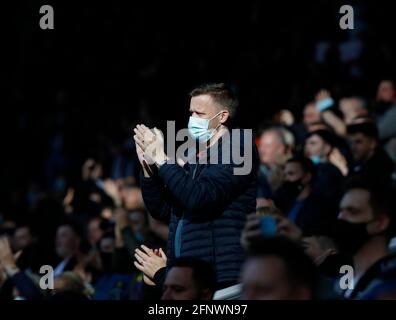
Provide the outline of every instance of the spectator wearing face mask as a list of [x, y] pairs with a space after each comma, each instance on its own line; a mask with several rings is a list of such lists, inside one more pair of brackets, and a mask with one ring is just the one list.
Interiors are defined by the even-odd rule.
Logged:
[[309, 133], [306, 139], [304, 150], [307, 157], [309, 157], [316, 166], [317, 170], [317, 176], [313, 188], [314, 192], [320, 193], [327, 201], [338, 203], [340, 195], [342, 183], [344, 178], [340, 170], [330, 162], [331, 155], [335, 147], [335, 137], [330, 131], [324, 130], [318, 130]]
[[375, 280], [384, 279], [388, 280], [396, 278], [396, 270], [392, 266], [396, 265], [396, 254], [389, 251], [389, 240], [395, 236], [395, 210], [393, 202], [395, 195], [395, 191], [387, 185], [376, 185], [368, 182], [360, 178], [356, 178], [349, 181], [340, 204], [340, 212], [333, 231], [333, 237], [342, 253], [349, 255], [353, 259], [354, 277], [354, 289], [345, 292], [345, 296], [351, 298], [357, 298], [365, 292]]
[[[250, 137], [244, 139], [245, 134], [229, 135], [231, 129], [230, 122], [236, 111], [238, 100], [233, 89], [224, 84], [206, 84], [191, 91], [190, 109], [191, 115], [188, 126], [189, 133], [201, 146], [202, 152], [196, 152], [196, 148], [192, 148], [193, 158], [187, 160], [183, 167], [170, 161], [165, 153], [163, 136], [157, 129], [151, 130], [143, 125], [137, 125], [134, 138], [137, 144], [139, 157], [143, 171], [141, 182], [143, 198], [148, 211], [155, 219], [170, 223], [167, 250], [168, 263], [179, 257], [190, 256], [210, 262], [215, 270], [219, 289], [235, 285], [243, 262], [244, 253], [239, 240], [247, 214], [256, 209], [256, 200], [258, 161], [257, 152]], [[240, 176], [236, 171], [241, 166], [232, 161], [226, 161], [222, 150], [227, 149], [233, 152], [236, 148], [244, 154], [251, 154], [250, 165], [246, 160], [242, 165], [250, 171]], [[153, 161], [152, 171], [148, 166], [147, 161], [150, 157]], [[211, 159], [216, 156], [216, 163], [207, 164]], [[152, 148], [156, 150], [156, 154], [149, 154]]]
[[318, 193], [314, 193], [313, 189], [317, 173], [316, 167], [311, 160], [305, 157], [297, 156], [287, 161], [284, 171], [284, 181], [281, 187], [279, 188], [274, 196], [274, 202], [288, 218], [306, 233], [310, 233], [314, 230], [325, 228], [329, 222], [336, 218], [336, 208], [333, 204], [323, 200], [323, 199]]

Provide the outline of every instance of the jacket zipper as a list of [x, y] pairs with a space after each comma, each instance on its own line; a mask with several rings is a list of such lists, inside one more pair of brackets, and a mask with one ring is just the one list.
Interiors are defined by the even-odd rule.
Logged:
[[[175, 256], [176, 258], [180, 257], [181, 251], [181, 238], [183, 225], [184, 219], [184, 210], [182, 214], [182, 215], [178, 222], [175, 234]], [[194, 180], [198, 166], [198, 164], [197, 163], [194, 169], [192, 179]]]

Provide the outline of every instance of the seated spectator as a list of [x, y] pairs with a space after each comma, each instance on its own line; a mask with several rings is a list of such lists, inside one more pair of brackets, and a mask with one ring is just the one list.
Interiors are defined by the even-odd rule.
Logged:
[[353, 160], [350, 164], [349, 176], [360, 175], [371, 181], [389, 181], [392, 173], [394, 169], [394, 165], [392, 161], [386, 153], [381, 147], [379, 143], [378, 130], [375, 124], [369, 121], [353, 124], [348, 126], [348, 137]]
[[325, 228], [329, 222], [336, 218], [336, 207], [331, 203], [325, 202], [319, 194], [313, 192], [313, 188], [317, 171], [316, 167], [310, 159], [303, 157], [295, 157], [287, 161], [284, 172], [284, 181], [282, 185], [278, 190], [274, 196], [274, 202], [285, 214], [288, 218], [306, 233], [312, 232], [315, 230]]
[[14, 299], [18, 298], [19, 300], [23, 299], [32, 300], [41, 299], [43, 296], [41, 291], [33, 279], [32, 275], [27, 274], [27, 272], [21, 270], [17, 265], [17, 260], [20, 253], [13, 253], [9, 241], [7, 237], [0, 237], [0, 297], [3, 299]]
[[281, 181], [281, 174], [284, 165], [287, 160], [292, 157], [292, 154], [294, 146], [294, 138], [291, 132], [282, 127], [271, 127], [267, 129], [260, 135], [258, 149], [261, 163], [260, 165], [258, 179], [258, 189], [257, 198], [259, 199], [258, 204], [259, 206], [263, 206], [271, 204], [270, 198], [271, 199], [274, 191], [278, 188]]
[[123, 271], [127, 267], [123, 267], [121, 271], [117, 265], [117, 258], [115, 254], [116, 242], [114, 232], [107, 232], [102, 238], [99, 246], [99, 250], [101, 265], [101, 272], [97, 279], [93, 284], [95, 291], [94, 300], [124, 300], [128, 299], [130, 295], [130, 291], [133, 281], [133, 271], [129, 270], [129, 272]]
[[316, 288], [317, 276], [316, 267], [300, 246], [293, 241], [284, 237], [276, 237], [253, 242], [249, 250], [247, 259], [242, 270], [241, 276], [243, 295], [243, 299], [252, 300], [308, 300], [313, 299]]
[[99, 243], [106, 231], [107, 229], [108, 231], [109, 226], [107, 226], [106, 220], [100, 217], [94, 217], [89, 220], [87, 228], [88, 234], [88, 239], [89, 243], [93, 246], [95, 246]]
[[92, 296], [93, 292], [90, 288], [86, 286], [83, 279], [77, 274], [73, 272], [68, 271], [63, 273], [54, 279], [54, 294], [62, 292], [67, 293], [74, 293], [78, 295], [82, 295], [88, 297]]
[[32, 233], [31, 227], [26, 224], [22, 224], [17, 226], [13, 235], [13, 248], [15, 252], [22, 251], [17, 261], [18, 267], [22, 270], [32, 269], [39, 263], [35, 260], [37, 259], [37, 238]]
[[365, 290], [369, 289], [371, 283], [378, 282], [378, 279], [395, 279], [395, 268], [391, 266], [396, 266], [396, 254], [389, 251], [389, 240], [396, 235], [395, 231], [394, 204], [395, 191], [386, 185], [383, 186], [370, 183], [360, 178], [356, 178], [349, 181], [340, 204], [340, 212], [334, 228], [333, 237], [337, 244], [340, 251], [353, 257], [354, 277], [354, 289], [345, 292], [345, 296], [351, 298], [356, 298], [364, 294]]
[[384, 144], [384, 148], [390, 157], [396, 162], [396, 126], [394, 125], [396, 122], [396, 92], [395, 83], [393, 80], [385, 79], [380, 82], [378, 86], [376, 100], [374, 104], [373, 116], [376, 124], [378, 128], [378, 136], [380, 141]]
[[164, 284], [164, 291], [162, 296], [162, 300], [212, 300], [215, 291], [216, 281], [216, 277], [213, 269], [211, 265], [203, 261], [191, 257], [184, 257], [175, 259], [166, 276]]
[[57, 276], [66, 271], [71, 271], [77, 265], [78, 259], [81, 255], [80, 247], [82, 238], [82, 232], [77, 224], [70, 222], [66, 222], [58, 227], [56, 234], [56, 252], [61, 261], [54, 269], [54, 276]]

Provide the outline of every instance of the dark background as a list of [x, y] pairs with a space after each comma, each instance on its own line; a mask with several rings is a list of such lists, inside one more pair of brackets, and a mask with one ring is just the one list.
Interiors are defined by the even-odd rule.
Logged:
[[[60, 156], [70, 177], [79, 176], [82, 162], [89, 156], [99, 157], [106, 165], [108, 149], [116, 149], [132, 136], [131, 129], [137, 121], [165, 129], [166, 120], [176, 120], [179, 127], [186, 125], [188, 117], [189, 89], [204, 82], [230, 82], [238, 90], [241, 102], [236, 124], [243, 127], [257, 129], [260, 124], [281, 108], [290, 108], [299, 119], [303, 107], [321, 87], [329, 88], [336, 98], [347, 93], [358, 93], [369, 99], [373, 99], [378, 81], [384, 77], [394, 77], [396, 69], [395, 62], [394, 19], [395, 13], [390, 1], [239, 1], [235, 2], [215, 1], [108, 1], [104, 2], [42, 1], [19, 1], [8, 3], [4, 13], [8, 22], [3, 43], [3, 69], [0, 76], [3, 80], [2, 116], [0, 122], [1, 164], [0, 168], [1, 194], [0, 210], [14, 200], [34, 182], [45, 187], [48, 183], [47, 164], [50, 156]], [[347, 62], [341, 62], [337, 45], [351, 38], [352, 33], [339, 28], [339, 7], [344, 4], [351, 4], [355, 9], [355, 37], [362, 41], [363, 49], [359, 57]], [[45, 4], [53, 5], [55, 15], [55, 30], [40, 30], [39, 25], [39, 7]], [[315, 60], [316, 45], [325, 40], [330, 46], [322, 62]]]

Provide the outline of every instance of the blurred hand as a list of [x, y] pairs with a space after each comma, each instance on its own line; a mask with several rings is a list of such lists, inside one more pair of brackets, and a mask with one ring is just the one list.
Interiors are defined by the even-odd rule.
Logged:
[[256, 201], [256, 208], [265, 207], [269, 207], [274, 206], [274, 203], [272, 199], [262, 198], [257, 198]]
[[348, 164], [346, 159], [339, 150], [338, 148], [333, 148], [332, 152], [330, 153], [329, 160], [332, 164], [338, 168], [344, 176], [347, 176], [348, 174]]
[[137, 125], [134, 129], [135, 134], [133, 138], [134, 138], [136, 149], [137, 154], [138, 158], [143, 170], [145, 177], [148, 177], [153, 175], [153, 173], [148, 164], [147, 161], [144, 156], [145, 152], [144, 152], [149, 142], [151, 143], [155, 138], [153, 132], [145, 126], [143, 125]]
[[161, 247], [159, 250], [154, 251], [146, 246], [142, 245], [142, 250], [138, 249], [135, 250], [135, 257], [137, 261], [134, 261], [134, 264], [138, 270], [142, 271], [146, 276], [152, 279], [157, 271], [162, 268], [166, 266], [167, 258]]
[[153, 130], [155, 134], [155, 137], [145, 150], [144, 155], [144, 157], [148, 164], [152, 165], [153, 164], [160, 166], [161, 163], [167, 160], [167, 157], [165, 153], [164, 138], [163, 134], [159, 129], [155, 128]]
[[116, 205], [117, 206], [121, 206], [121, 198], [118, 186], [114, 181], [110, 179], [106, 179], [104, 182], [104, 189], [107, 194], [108, 195], [112, 198]]
[[285, 236], [292, 240], [299, 241], [302, 239], [303, 233], [301, 229], [291, 221], [288, 219], [284, 217], [277, 217], [278, 222], [277, 227], [277, 234]]
[[86, 271], [86, 263], [84, 262], [78, 262], [72, 271], [79, 275], [84, 282], [91, 283], [92, 279], [92, 275], [91, 273]]
[[[269, 171], [268, 170], [267, 179], [269, 184], [271, 188], [271, 190], [277, 190], [282, 184], [284, 180], [284, 171], [283, 166], [279, 165], [273, 165]], [[286, 160], [283, 161], [286, 162]]]
[[250, 242], [257, 238], [261, 237], [260, 220], [261, 217], [254, 212], [255, 213], [248, 214], [246, 223], [241, 235], [241, 243], [242, 247], [246, 250], [249, 246]]
[[308, 237], [304, 237], [302, 240], [302, 244], [307, 255], [309, 255], [317, 266], [318, 266], [326, 260], [326, 258], [337, 253], [337, 250], [334, 248], [329, 248], [323, 249], [319, 242], [319, 238], [316, 236], [312, 236]]
[[114, 218], [116, 226], [114, 226], [120, 230], [120, 231], [126, 227], [129, 226], [129, 221], [128, 214], [126, 210], [122, 208], [117, 208], [114, 212]]
[[155, 132], [144, 125], [142, 124], [138, 124], [134, 130], [135, 134], [134, 136], [135, 142], [137, 142], [143, 152], [145, 152], [147, 147], [156, 140], [156, 136]]
[[0, 288], [2, 287], [4, 283], [7, 279], [7, 275], [4, 270], [4, 269], [1, 264], [0, 262]]
[[13, 254], [7, 237], [1, 237], [0, 240], [0, 261], [1, 265], [5, 268], [15, 268], [16, 266], [16, 261], [22, 252], [22, 251], [17, 252], [15, 255]]

